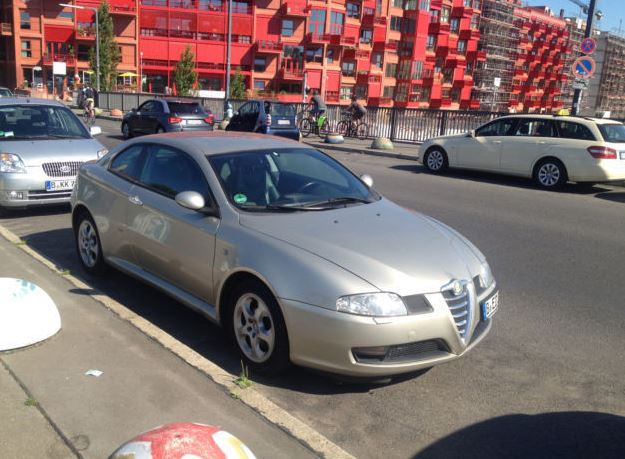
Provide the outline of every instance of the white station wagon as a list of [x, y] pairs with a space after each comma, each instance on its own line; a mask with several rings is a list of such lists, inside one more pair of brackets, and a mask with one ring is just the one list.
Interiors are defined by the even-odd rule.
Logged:
[[625, 125], [614, 120], [584, 117], [524, 114], [507, 116], [496, 119], [466, 134], [439, 137], [427, 140], [420, 148], [419, 160], [430, 172], [439, 173], [450, 167], [487, 171], [532, 178], [541, 188], [558, 189], [568, 181], [592, 183], [625, 180]]

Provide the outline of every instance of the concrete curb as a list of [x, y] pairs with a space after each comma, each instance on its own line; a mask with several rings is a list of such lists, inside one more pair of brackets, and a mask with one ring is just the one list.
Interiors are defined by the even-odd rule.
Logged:
[[82, 291], [92, 291], [89, 295], [105, 307], [174, 354], [191, 366], [202, 372], [232, 396], [240, 400], [246, 405], [258, 413], [269, 422], [276, 425], [323, 458], [331, 459], [356, 459], [330, 440], [274, 403], [252, 387], [241, 389], [235, 383], [235, 378], [230, 374], [192, 349], [124, 306], [52, 262], [31, 248], [15, 234], [0, 224], [0, 235], [10, 242]]

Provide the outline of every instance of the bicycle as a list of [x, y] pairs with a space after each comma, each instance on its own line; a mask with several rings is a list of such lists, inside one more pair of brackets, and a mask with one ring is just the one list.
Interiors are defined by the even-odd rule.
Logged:
[[337, 124], [337, 132], [345, 137], [355, 137], [360, 140], [364, 140], [368, 137], [369, 126], [363, 121], [359, 122], [352, 120], [352, 114], [348, 112], [342, 112], [343, 119]]
[[86, 126], [89, 127], [93, 126], [95, 123], [96, 118], [95, 113], [95, 108], [94, 108], [90, 110], [87, 108], [85, 108], [83, 114], [83, 121]]
[[309, 111], [305, 117], [300, 121], [299, 129], [303, 137], [308, 137], [312, 132], [319, 136], [326, 136], [329, 132], [329, 125], [326, 114], [322, 114], [317, 118]]

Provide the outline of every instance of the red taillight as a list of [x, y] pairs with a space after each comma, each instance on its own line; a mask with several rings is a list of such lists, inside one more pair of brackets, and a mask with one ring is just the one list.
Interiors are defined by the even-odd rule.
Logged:
[[204, 122], [208, 124], [214, 124], [214, 116], [213, 114], [209, 114], [205, 119], [204, 117]]
[[269, 115], [268, 113], [265, 118], [265, 124], [266, 126], [270, 126], [272, 122], [271, 117], [270, 113]]
[[594, 158], [599, 159], [617, 159], [617, 151], [611, 148], [603, 146], [592, 146], [587, 148], [587, 150]]
[[182, 123], [183, 119], [179, 117], [171, 116], [168, 119], [169, 124], [178, 124]]

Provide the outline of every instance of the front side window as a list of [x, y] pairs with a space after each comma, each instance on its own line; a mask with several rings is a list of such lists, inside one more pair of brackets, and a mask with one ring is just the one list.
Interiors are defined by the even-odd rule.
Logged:
[[140, 177], [143, 164], [145, 158], [144, 151], [144, 147], [141, 143], [130, 147], [118, 154], [111, 162], [109, 167], [109, 171], [115, 174], [133, 181], [138, 181]]
[[203, 173], [195, 161], [185, 153], [167, 146], [155, 145], [150, 145], [145, 163], [140, 178], [142, 184], [158, 193], [171, 198], [184, 191], [194, 191], [200, 193], [207, 201], [209, 198], [208, 185]]
[[208, 156], [208, 160], [219, 178], [224, 192], [234, 205], [244, 210], [281, 211], [297, 211], [329, 209], [347, 205], [359, 205], [379, 199], [378, 195], [366, 186], [349, 171], [337, 162], [319, 151], [301, 148], [284, 148], [286, 149], [244, 152]]
[[77, 117], [71, 111], [64, 107], [33, 105], [7, 105], [0, 107], [0, 139], [5, 140], [24, 140], [46, 138], [90, 138], [89, 133]]
[[515, 119], [503, 119], [494, 121], [476, 130], [476, 136], [506, 136], [509, 132], [515, 123]]

